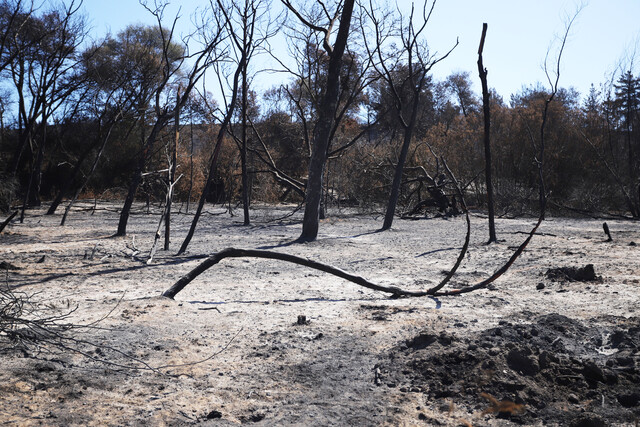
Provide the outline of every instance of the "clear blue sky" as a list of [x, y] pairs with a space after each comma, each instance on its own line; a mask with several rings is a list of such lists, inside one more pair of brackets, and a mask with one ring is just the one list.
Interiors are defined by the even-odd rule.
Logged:
[[[470, 71], [478, 92], [477, 73], [477, 50], [483, 22], [489, 23], [484, 53], [484, 63], [488, 70], [489, 86], [494, 88], [508, 101], [510, 95], [520, 91], [522, 87], [546, 81], [542, 68], [546, 52], [556, 36], [563, 33], [566, 21], [581, 3], [575, 0], [438, 0], [427, 33], [427, 40], [433, 51], [445, 52], [459, 36], [460, 44], [448, 59], [435, 67], [434, 73], [437, 78], [444, 78], [453, 71]], [[592, 0], [586, 3], [572, 29], [563, 60], [560, 84], [564, 87], [573, 86], [585, 96], [592, 82], [597, 86], [605, 81], [619, 63], [629, 67], [629, 55], [637, 51], [633, 72], [640, 75], [640, 0]], [[113, 34], [131, 23], [154, 23], [148, 12], [135, 0], [85, 0], [83, 7], [94, 29], [94, 37], [100, 37], [110, 30]], [[167, 12], [168, 19], [175, 15], [179, 4], [182, 8], [181, 24], [188, 28], [191, 13], [199, 6], [207, 5], [209, 1], [195, 0], [174, 0]], [[400, 0], [401, 7], [408, 7], [410, 0]], [[280, 2], [273, 0], [274, 8]], [[262, 86], [271, 85], [267, 80]]]

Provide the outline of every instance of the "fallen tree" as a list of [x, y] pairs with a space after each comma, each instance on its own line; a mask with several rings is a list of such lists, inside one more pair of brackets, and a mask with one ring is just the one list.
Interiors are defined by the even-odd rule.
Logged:
[[431, 289], [419, 291], [410, 290], [395, 286], [388, 286], [374, 283], [360, 276], [355, 275], [335, 267], [305, 258], [289, 254], [263, 250], [231, 248], [225, 249], [212, 255], [181, 278], [161, 295], [172, 299], [192, 281], [202, 273], [226, 258], [241, 258], [248, 257], [255, 258], [274, 259], [301, 265], [334, 275], [366, 288], [390, 294], [394, 297], [401, 297], [448, 296], [466, 293], [485, 288], [497, 279], [507, 271], [524, 250], [537, 230], [543, 219], [542, 214], [525, 240], [514, 252], [507, 262], [490, 277], [478, 283], [449, 291], [440, 291], [454, 275], [462, 260], [468, 246], [469, 233], [467, 233], [467, 240], [459, 258], [454, 266], [441, 283]]

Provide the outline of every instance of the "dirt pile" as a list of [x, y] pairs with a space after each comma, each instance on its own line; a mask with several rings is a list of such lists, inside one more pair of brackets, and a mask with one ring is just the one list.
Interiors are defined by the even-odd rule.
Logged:
[[593, 264], [588, 264], [583, 267], [561, 267], [548, 269], [546, 273], [547, 278], [554, 281], [579, 281], [583, 282], [588, 281], [595, 281], [602, 280], [596, 274]]
[[[444, 332], [423, 332], [392, 350], [387, 361], [381, 365], [381, 383], [396, 383], [401, 387], [426, 394], [429, 400], [442, 400], [444, 411], [451, 412], [455, 405], [482, 416], [491, 413], [519, 424], [532, 424], [542, 422], [558, 423], [565, 425], [581, 420], [599, 425], [599, 420], [610, 422], [633, 422], [640, 414], [640, 318], [625, 319], [613, 317], [606, 319], [609, 326], [583, 324], [559, 314], [549, 314], [533, 318], [530, 322], [515, 323], [501, 321], [498, 327], [488, 329], [471, 338], [461, 337]], [[438, 419], [430, 420], [436, 425]]]

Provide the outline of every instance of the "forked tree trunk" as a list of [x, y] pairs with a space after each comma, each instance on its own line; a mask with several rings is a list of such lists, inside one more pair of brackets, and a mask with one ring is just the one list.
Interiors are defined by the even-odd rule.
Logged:
[[330, 57], [327, 78], [326, 91], [319, 108], [319, 118], [314, 130], [314, 141], [309, 166], [308, 180], [306, 190], [306, 200], [302, 232], [298, 240], [300, 242], [315, 240], [318, 233], [320, 214], [320, 206], [322, 194], [323, 175], [336, 111], [338, 103], [340, 84], [340, 72], [342, 65], [342, 58], [346, 47], [354, 4], [354, 0], [345, 0], [340, 21], [340, 25]]

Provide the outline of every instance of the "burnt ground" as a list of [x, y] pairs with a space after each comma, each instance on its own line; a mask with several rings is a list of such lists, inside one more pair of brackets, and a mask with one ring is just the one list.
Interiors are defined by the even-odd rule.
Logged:
[[[60, 217], [31, 211], [23, 224], [13, 223], [0, 235], [0, 262], [3, 288], [29, 298], [37, 309], [33, 317], [62, 316], [73, 330], [53, 330], [65, 339], [19, 346], [6, 334], [0, 334], [0, 425], [120, 426], [125, 425], [385, 425], [506, 426], [525, 425], [636, 426], [640, 417], [640, 265], [640, 230], [635, 222], [607, 220], [614, 241], [607, 242], [599, 220], [549, 217], [516, 264], [488, 289], [457, 297], [393, 299], [317, 271], [272, 260], [228, 259], [201, 275], [171, 301], [159, 295], [209, 254], [227, 247], [271, 249], [327, 263], [382, 284], [418, 289], [434, 286], [453, 263], [464, 238], [464, 218], [396, 220], [392, 231], [377, 233], [382, 217], [334, 211], [322, 224], [317, 242], [290, 246], [300, 231], [300, 217], [282, 218], [291, 207], [255, 207], [252, 226], [245, 227], [219, 208], [208, 207], [186, 256], [174, 256], [193, 216], [174, 214], [172, 251], [159, 250], [150, 266], [145, 263], [157, 227], [158, 209], [147, 215], [141, 206], [133, 213], [127, 238], [110, 238], [117, 225], [117, 205], [102, 203], [94, 213], [89, 203], [72, 212], [65, 227], [58, 227]], [[533, 225], [534, 219], [497, 220], [499, 243], [486, 246], [486, 218], [476, 213], [469, 252], [450, 288], [484, 279], [503, 264]]]

